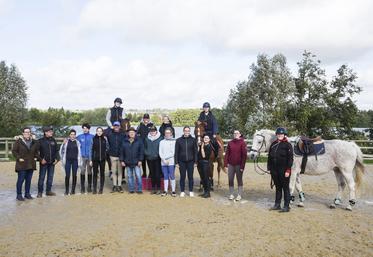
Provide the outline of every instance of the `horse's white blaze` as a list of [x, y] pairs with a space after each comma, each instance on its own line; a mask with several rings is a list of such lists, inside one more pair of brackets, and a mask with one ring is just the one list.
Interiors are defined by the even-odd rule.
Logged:
[[[362, 163], [362, 153], [358, 146], [355, 143], [341, 140], [324, 140], [326, 153], [318, 156], [316, 160], [315, 156], [309, 156], [305, 172], [308, 175], [321, 175], [334, 170], [338, 185], [338, 190], [335, 198], [340, 201], [342, 194], [347, 182], [349, 189], [349, 199], [354, 202], [356, 198], [355, 189], [355, 182], [359, 181], [360, 177], [364, 170], [364, 167]], [[250, 151], [250, 157], [254, 159], [258, 157], [258, 152], [268, 152], [271, 144], [276, 138], [274, 131], [268, 130], [261, 130], [256, 132], [253, 138], [253, 144], [252, 151]], [[292, 173], [290, 181], [290, 189], [292, 196], [295, 188], [300, 192], [302, 191], [300, 176], [300, 169], [302, 160], [302, 156], [294, 156], [294, 162], [292, 168]], [[351, 204], [349, 204], [348, 209], [352, 208]]]

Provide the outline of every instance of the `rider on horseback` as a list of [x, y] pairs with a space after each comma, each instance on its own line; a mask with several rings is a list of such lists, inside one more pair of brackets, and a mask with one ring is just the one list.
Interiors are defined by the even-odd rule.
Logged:
[[114, 101], [114, 106], [109, 109], [106, 115], [106, 121], [109, 127], [113, 129], [113, 124], [116, 120], [117, 121], [121, 122], [123, 118], [124, 114], [123, 109], [121, 106], [122, 102], [123, 103], [121, 98], [117, 97]]
[[203, 105], [203, 110], [200, 114], [198, 120], [200, 122], [205, 122], [205, 133], [211, 138], [216, 138], [216, 136], [218, 132], [218, 127], [216, 119], [210, 109], [211, 108], [209, 103], [207, 102], [206, 101]]

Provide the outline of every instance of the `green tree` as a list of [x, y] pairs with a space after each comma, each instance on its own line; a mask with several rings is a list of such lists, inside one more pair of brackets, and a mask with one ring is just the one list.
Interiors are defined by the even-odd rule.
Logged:
[[13, 136], [19, 133], [20, 128], [25, 124], [26, 114], [26, 106], [28, 98], [26, 93], [27, 89], [26, 81], [24, 79], [16, 66], [12, 64], [9, 68], [4, 61], [0, 61], [0, 108], [2, 112], [0, 116], [0, 136]]

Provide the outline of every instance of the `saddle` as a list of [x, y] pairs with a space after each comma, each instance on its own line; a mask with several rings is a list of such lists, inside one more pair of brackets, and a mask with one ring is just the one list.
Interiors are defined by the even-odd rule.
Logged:
[[301, 169], [301, 173], [302, 175], [305, 171], [306, 165], [307, 164], [308, 156], [315, 156], [316, 161], [317, 160], [317, 156], [325, 153], [325, 147], [324, 142], [321, 137], [322, 136], [319, 136], [315, 138], [310, 138], [305, 136], [301, 136], [296, 144], [294, 148], [294, 154], [299, 156], [303, 156], [302, 160]]

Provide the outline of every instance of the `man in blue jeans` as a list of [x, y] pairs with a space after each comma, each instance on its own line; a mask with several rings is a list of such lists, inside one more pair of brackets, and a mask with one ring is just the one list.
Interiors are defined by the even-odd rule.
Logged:
[[137, 193], [142, 194], [142, 180], [141, 171], [142, 161], [144, 157], [144, 151], [143, 140], [136, 138], [136, 131], [132, 126], [128, 131], [128, 138], [125, 139], [122, 145], [120, 152], [120, 157], [121, 165], [127, 169], [128, 181], [129, 193], [134, 193], [135, 191], [134, 179], [135, 181], [134, 175], [136, 175], [137, 185]]
[[53, 128], [48, 126], [43, 127], [44, 136], [38, 140], [38, 149], [40, 157], [40, 167], [38, 183], [38, 193], [36, 197], [41, 198], [43, 193], [45, 180], [45, 176], [47, 176], [46, 187], [46, 196], [54, 196], [56, 195], [52, 190], [53, 179], [54, 175], [55, 165], [58, 161], [58, 146], [56, 141], [53, 137]]

